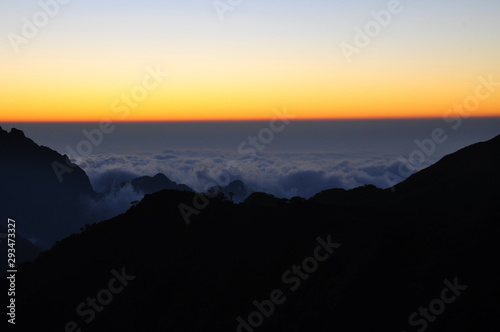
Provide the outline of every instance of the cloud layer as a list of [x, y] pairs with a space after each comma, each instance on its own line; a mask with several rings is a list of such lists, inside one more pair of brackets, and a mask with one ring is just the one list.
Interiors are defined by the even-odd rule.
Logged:
[[[402, 162], [397, 155], [375, 155], [371, 156], [354, 154], [322, 153], [261, 153], [254, 157], [244, 156], [221, 150], [164, 150], [159, 152], [144, 153], [129, 155], [108, 154], [94, 155], [76, 161], [88, 174], [95, 189], [102, 192], [109, 188], [114, 184], [140, 176], [163, 173], [172, 180], [189, 186], [198, 191], [203, 191], [213, 185], [224, 185], [235, 179], [241, 179], [253, 190], [266, 192], [279, 197], [289, 198], [297, 195], [307, 198], [322, 190], [333, 188], [349, 189], [367, 184], [371, 184], [384, 189], [391, 185], [384, 176], [388, 172], [399, 176]], [[428, 165], [419, 165], [419, 169]]]

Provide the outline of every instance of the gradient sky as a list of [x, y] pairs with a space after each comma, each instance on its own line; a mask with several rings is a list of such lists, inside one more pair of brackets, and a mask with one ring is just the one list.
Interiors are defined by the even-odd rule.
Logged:
[[[372, 18], [369, 12], [386, 9], [388, 1], [286, 0], [248, 0], [227, 13], [221, 21], [210, 0], [152, 0], [138, 1], [116, 0], [73, 0], [61, 7], [56, 15], [16, 53], [9, 40], [9, 32], [22, 35], [23, 17], [30, 19], [41, 9], [37, 1], [0, 1], [0, 87], [2, 94], [0, 105], [0, 121], [98, 121], [105, 118], [128, 121], [265, 119], [273, 117], [272, 109], [286, 107], [299, 118], [441, 117], [447, 109], [474, 93], [479, 77], [491, 75], [500, 82], [500, 1], [494, 0], [402, 0], [403, 11], [393, 17], [392, 22], [348, 63], [340, 49], [341, 42], [354, 43], [354, 26], [364, 27]], [[169, 77], [123, 118], [113, 110], [113, 102], [142, 83], [148, 68], [157, 66], [169, 73]], [[473, 116], [500, 116], [500, 91], [483, 102]]]

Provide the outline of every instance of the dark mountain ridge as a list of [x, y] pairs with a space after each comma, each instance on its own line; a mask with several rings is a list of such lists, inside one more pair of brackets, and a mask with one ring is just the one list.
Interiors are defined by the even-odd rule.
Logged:
[[243, 181], [239, 180], [235, 180], [224, 186], [214, 186], [207, 191], [212, 192], [220, 192], [228, 199], [235, 202], [240, 202], [249, 196], [253, 191], [253, 190], [249, 188]]
[[[102, 199], [106, 205], [105, 197], [130, 184], [137, 193], [147, 194], [159, 191], [163, 189], [172, 189], [193, 191], [188, 186], [175, 183], [162, 174], [158, 174], [153, 177], [144, 176], [122, 183], [116, 188], [105, 193], [96, 193], [93, 189], [87, 174], [78, 165], [71, 163], [66, 155], [62, 155], [47, 147], [38, 145], [32, 140], [26, 137], [22, 131], [14, 128], [9, 133], [0, 127], [0, 182], [2, 186], [0, 193], [1, 206], [9, 208], [2, 210], [0, 216], [4, 221], [8, 218], [19, 220], [17, 233], [45, 249], [50, 248], [55, 242], [71, 234], [79, 232], [84, 225], [98, 221], [99, 213], [89, 210], [94, 206], [98, 205]], [[27, 257], [32, 257], [32, 250], [27, 247]]]
[[182, 184], [178, 184], [175, 182], [170, 180], [167, 176], [162, 173], [159, 173], [152, 177], [150, 176], [144, 176], [136, 178], [130, 181], [125, 181], [120, 183], [119, 187], [122, 188], [130, 184], [134, 190], [139, 193], [147, 194], [151, 194], [165, 189], [170, 189], [182, 191], [194, 191], [189, 186]]
[[338, 189], [330, 189], [317, 194], [312, 198], [326, 204], [337, 205], [380, 207], [410, 211], [421, 210], [438, 213], [442, 211], [449, 214], [454, 207], [467, 206], [471, 213], [475, 213], [476, 210], [493, 206], [498, 202], [500, 183], [498, 172], [500, 168], [500, 135], [488, 141], [476, 143], [444, 157], [434, 164], [414, 174], [395, 186], [384, 190], [368, 185], [350, 190]]
[[431, 209], [438, 209], [444, 205], [451, 209], [455, 206], [467, 206], [473, 211], [498, 204], [500, 181], [498, 174], [500, 167], [500, 135], [488, 141], [474, 144], [444, 157], [433, 165], [411, 176], [394, 187], [394, 204], [405, 202], [417, 201]]
[[[1, 211], [2, 220], [9, 218], [19, 220], [17, 233], [37, 242], [42, 247], [48, 248], [53, 242], [79, 230], [85, 221], [85, 209], [81, 199], [85, 197], [91, 197], [95, 194], [86, 173], [76, 165], [69, 163], [66, 157], [49, 148], [38, 145], [24, 135], [22, 131], [13, 128], [9, 133], [0, 128], [0, 182], [2, 186], [0, 193], [0, 202], [9, 209]], [[54, 168], [63, 166], [70, 170], [59, 177]]]
[[[461, 150], [411, 177], [391, 191], [367, 186], [352, 191], [334, 190], [321, 193], [310, 199], [279, 199], [267, 194], [255, 193], [238, 205], [218, 195], [186, 225], [179, 211], [179, 204], [193, 204], [199, 196], [195, 192], [164, 190], [150, 195], [121, 215], [89, 227], [83, 232], [63, 240], [33, 263], [23, 265], [18, 276], [18, 327], [28, 330], [48, 331], [67, 330], [73, 326], [92, 331], [320, 331], [498, 331], [500, 324], [496, 318], [500, 307], [496, 298], [500, 293], [500, 268], [497, 257], [500, 252], [500, 212], [498, 191], [486, 184], [497, 184], [500, 179], [496, 166], [498, 143], [497, 138]], [[126, 286], [108, 303], [84, 314], [75, 310], [88, 299], [97, 295], [110, 283], [114, 271], [123, 271], [130, 278]], [[479, 174], [488, 175], [488, 182], [476, 183]], [[475, 196], [482, 197], [471, 201], [454, 199]], [[3, 279], [2, 287], [7, 287], [7, 280]]]

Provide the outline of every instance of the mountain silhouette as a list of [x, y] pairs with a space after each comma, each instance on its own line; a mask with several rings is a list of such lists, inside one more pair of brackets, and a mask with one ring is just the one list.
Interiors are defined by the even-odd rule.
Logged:
[[125, 181], [118, 185], [122, 188], [130, 184], [136, 192], [146, 194], [151, 194], [159, 191], [165, 189], [171, 189], [183, 191], [194, 191], [191, 188], [183, 184], [177, 184], [176, 182], [172, 181], [165, 175], [161, 173], [159, 173], [152, 177], [148, 176], [144, 176], [136, 178], [130, 181]]
[[335, 205], [365, 206], [374, 207], [379, 206], [391, 198], [388, 192], [376, 187], [372, 185], [367, 185], [349, 190], [347, 190], [340, 188], [329, 189], [316, 194], [310, 199], [320, 202], [324, 204]]
[[21, 131], [13, 128], [10, 132], [4, 131], [0, 126], [0, 182], [2, 186], [0, 193], [1, 204], [9, 209], [1, 209], [1, 220], [14, 219], [18, 222], [17, 233], [35, 242], [42, 248], [47, 248], [56, 241], [78, 231], [85, 222], [85, 209], [82, 203], [82, 198], [94, 196], [94, 192], [87, 175], [80, 167], [69, 162], [68, 158], [47, 147], [37, 145]]
[[[392, 206], [405, 203], [404, 208], [420, 208], [432, 209], [438, 211], [444, 206], [448, 206], [450, 210], [456, 206], [467, 206], [470, 213], [474, 213], [479, 209], [498, 204], [500, 184], [500, 178], [497, 174], [500, 169], [500, 135], [488, 141], [474, 144], [444, 157], [433, 165], [413, 175], [393, 188], [394, 192]], [[422, 205], [415, 207], [415, 201]]]
[[207, 191], [212, 192], [221, 192], [226, 198], [231, 200], [235, 202], [239, 202], [243, 200], [248, 197], [251, 192], [253, 192], [243, 181], [239, 180], [235, 180], [224, 186], [214, 186]]
[[[476, 144], [445, 157], [438, 163], [412, 176], [392, 190], [383, 190], [367, 186], [348, 191], [336, 190], [325, 191], [308, 200], [298, 198], [280, 199], [264, 193], [253, 193], [244, 202], [236, 204], [220, 196], [206, 197], [208, 204], [196, 192], [167, 190], [148, 195], [124, 214], [88, 227], [82, 233], [66, 238], [36, 260], [19, 267], [17, 297], [18, 327], [23, 330], [52, 331], [64, 330], [101, 331], [298, 331], [476, 331], [497, 331], [500, 327], [497, 317], [500, 306], [496, 300], [499, 293], [500, 215], [498, 187], [498, 137], [490, 141]], [[183, 204], [197, 208], [188, 226], [178, 208]], [[1, 287], [6, 290], [9, 282], [3, 278]]]
[[383, 190], [372, 185], [368, 185], [350, 190], [338, 189], [328, 189], [317, 194], [311, 198], [325, 204], [336, 205], [346, 205], [360, 207], [383, 207], [408, 211], [422, 210], [439, 213], [453, 213], [452, 208], [457, 207], [467, 207], [468, 213], [474, 213], [478, 210], [493, 206], [498, 202], [500, 183], [498, 172], [500, 168], [500, 135], [490, 140], [474, 144], [446, 156], [434, 164], [412, 175], [405, 180], [391, 188]]

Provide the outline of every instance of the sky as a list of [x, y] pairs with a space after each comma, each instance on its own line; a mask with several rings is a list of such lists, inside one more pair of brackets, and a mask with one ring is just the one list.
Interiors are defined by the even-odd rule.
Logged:
[[[0, 1], [0, 87], [2, 94], [0, 105], [0, 122], [111, 121], [187, 121], [266, 120], [274, 117], [273, 109], [287, 107], [297, 119], [440, 118], [458, 103], [464, 103], [484, 81], [500, 82], [500, 45], [498, 41], [500, 2], [495, 0], [404, 0], [398, 1], [278, 0], [231, 1], [237, 5], [229, 5], [227, 1], [195, 0], [134, 1], [118, 0], [97, 1], [93, 0]], [[466, 116], [500, 116], [500, 94], [483, 87], [480, 101]]]
[[[318, 191], [334, 187], [351, 188], [368, 183], [385, 189], [464, 146], [500, 135], [500, 42], [500, 2], [495, 0], [366, 0], [350, 1], [328, 0], [190, 0], [135, 1], [121, 0], [10, 0], [0, 2], [0, 127], [23, 129], [27, 136], [68, 156], [87, 172], [96, 191], [105, 191], [114, 183], [134, 177], [162, 172], [172, 179], [200, 191], [236, 162], [239, 171], [231, 179], [241, 179], [253, 189], [284, 197], [298, 195], [309, 197]], [[121, 202], [126, 205], [131, 197], [129, 192]]]
[[[3, 129], [21, 128], [26, 136], [69, 157], [87, 172], [95, 191], [103, 192], [123, 181], [146, 175], [151, 176], [162, 173], [175, 182], [185, 184], [198, 191], [204, 191], [209, 183], [225, 186], [229, 181], [242, 180], [253, 190], [266, 192], [279, 197], [289, 198], [297, 195], [308, 198], [323, 190], [334, 188], [350, 189], [370, 183], [380, 188], [387, 188], [403, 180], [415, 172], [436, 162], [444, 156], [471, 144], [488, 140], [500, 134], [500, 118], [492, 118], [470, 118], [449, 122], [442, 119], [291, 121], [286, 125], [274, 124], [283, 130], [268, 136], [272, 121], [218, 122], [179, 122], [116, 123], [113, 132], [100, 136], [97, 132], [100, 123], [15, 123], [1, 124]], [[107, 202], [96, 204], [106, 210], [113, 206], [108, 217], [127, 208], [131, 202], [138, 199], [137, 194], [126, 188], [118, 195], [109, 195]]]

